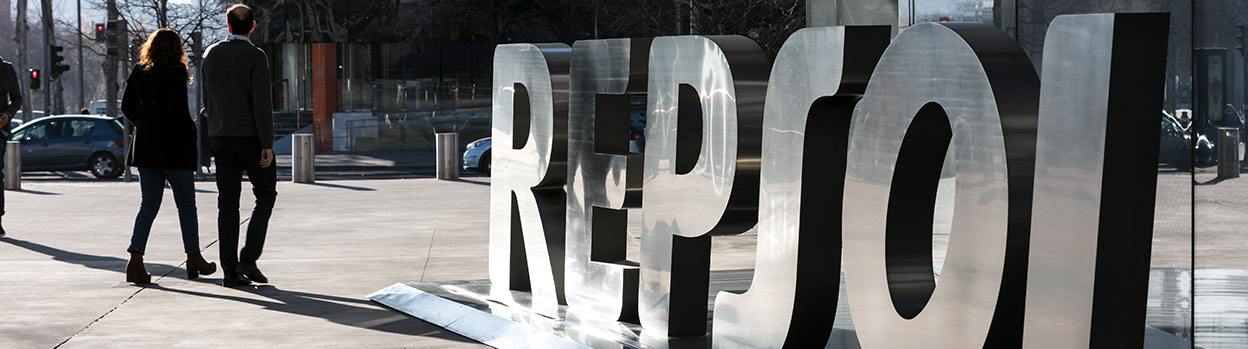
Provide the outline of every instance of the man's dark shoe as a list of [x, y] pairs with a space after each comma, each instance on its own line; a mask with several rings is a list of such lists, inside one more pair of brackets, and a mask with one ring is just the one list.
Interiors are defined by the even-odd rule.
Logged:
[[0, 238], [4, 238], [6, 235], [5, 230], [4, 232], [3, 228], [0, 228]]
[[251, 285], [251, 281], [247, 277], [243, 275], [225, 275], [222, 281], [222, 285], [225, 287], [231, 287], [246, 286]]
[[262, 274], [258, 267], [253, 264], [241, 264], [241, 263], [236, 266], [235, 271], [238, 274], [244, 275], [252, 281], [260, 283], [268, 283], [267, 277]]

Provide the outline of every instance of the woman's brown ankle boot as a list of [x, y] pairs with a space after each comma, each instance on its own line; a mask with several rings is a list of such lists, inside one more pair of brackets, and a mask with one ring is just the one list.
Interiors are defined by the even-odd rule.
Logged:
[[187, 271], [187, 278], [190, 280], [195, 280], [201, 275], [211, 275], [217, 270], [216, 263], [211, 262], [207, 262], [199, 252], [187, 253], [186, 269]]
[[137, 284], [147, 284], [151, 282], [151, 274], [147, 273], [143, 264], [143, 255], [135, 252], [130, 252], [130, 257], [126, 267], [126, 281]]

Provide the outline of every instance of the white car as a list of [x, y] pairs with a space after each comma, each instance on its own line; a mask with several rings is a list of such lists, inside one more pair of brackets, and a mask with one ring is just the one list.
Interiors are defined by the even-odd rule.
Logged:
[[491, 138], [487, 137], [472, 142], [467, 145], [467, 149], [463, 155], [463, 169], [487, 174], [490, 174], [491, 166], [491, 157], [490, 152], [492, 143]]

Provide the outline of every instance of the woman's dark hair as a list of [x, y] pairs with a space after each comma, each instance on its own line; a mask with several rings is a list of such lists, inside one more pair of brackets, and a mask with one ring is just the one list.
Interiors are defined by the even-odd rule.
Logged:
[[238, 35], [247, 35], [251, 32], [254, 25], [254, 15], [252, 10], [249, 6], [242, 4], [235, 4], [227, 9], [227, 22], [230, 27], [230, 33]]
[[187, 66], [187, 58], [182, 46], [182, 40], [176, 31], [166, 28], [161, 28], [152, 33], [141, 47], [138, 66], [145, 71], [150, 72], [178, 69], [187, 72], [187, 81], [191, 80]]

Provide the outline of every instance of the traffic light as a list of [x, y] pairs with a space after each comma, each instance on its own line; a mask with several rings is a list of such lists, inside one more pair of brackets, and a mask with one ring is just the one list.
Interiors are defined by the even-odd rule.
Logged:
[[69, 65], [64, 64], [64, 58], [62, 54], [64, 47], [60, 46], [50, 46], [51, 59], [52, 79], [58, 79], [59, 76], [70, 69]]
[[106, 41], [108, 37], [106, 29], [107, 29], [106, 24], [102, 23], [94, 23], [93, 27], [94, 27], [95, 34], [94, 41]]
[[29, 69], [30, 76], [30, 90], [37, 90], [41, 89], [41, 71], [38, 69]]
[[190, 43], [189, 44], [191, 51], [188, 57], [189, 61], [194, 65], [199, 60], [203, 50], [202, 43], [202, 32], [196, 31], [191, 33], [190, 34], [189, 39]]
[[1238, 32], [1235, 37], [1237, 42], [1236, 47], [1241, 53], [1242, 57], [1248, 58], [1248, 24], [1242, 24], [1238, 25], [1237, 24]]

